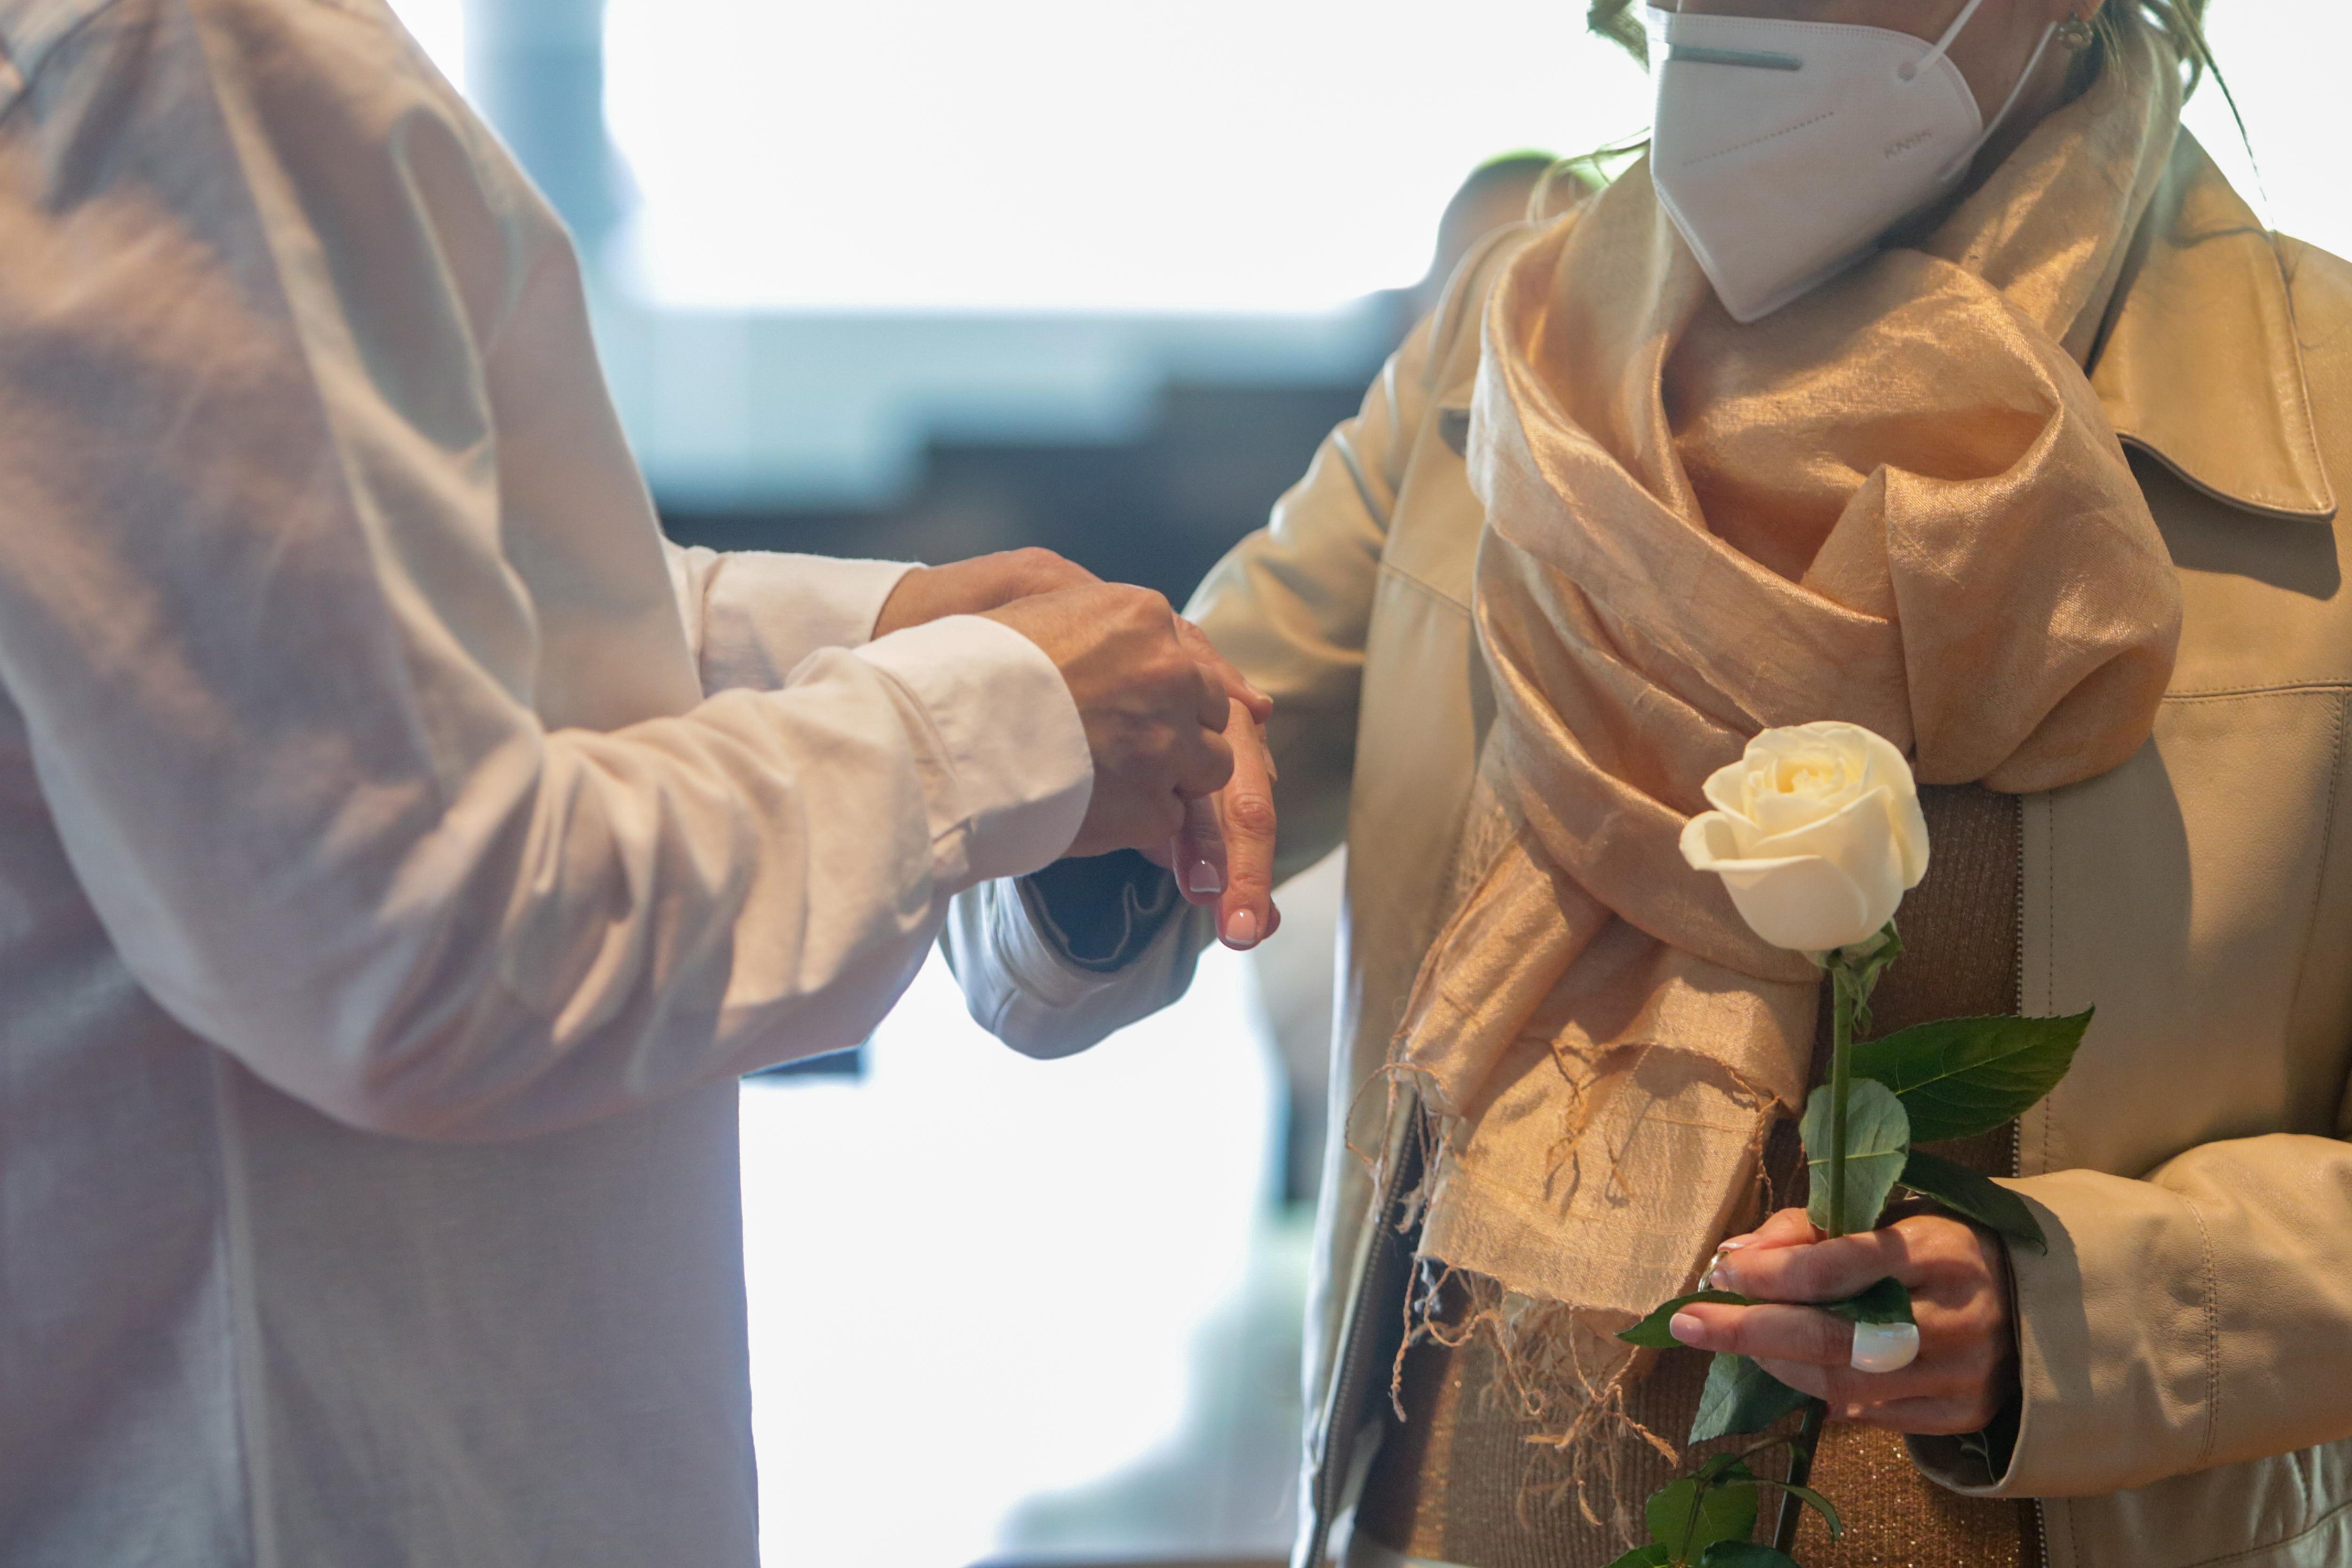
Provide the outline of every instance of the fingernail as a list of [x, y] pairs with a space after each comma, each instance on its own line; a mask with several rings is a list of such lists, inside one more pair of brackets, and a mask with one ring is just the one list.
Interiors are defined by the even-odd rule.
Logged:
[[1668, 1324], [1670, 1333], [1677, 1341], [1686, 1345], [1700, 1345], [1706, 1337], [1706, 1325], [1703, 1320], [1692, 1313], [1683, 1312], [1673, 1317]]
[[1236, 913], [1226, 925], [1225, 939], [1229, 946], [1241, 949], [1255, 947], [1259, 939], [1258, 919], [1254, 911], [1244, 909]]
[[1745, 1239], [1734, 1239], [1719, 1245], [1702, 1281], [1702, 1287], [1709, 1289], [1732, 1289], [1727, 1269], [1729, 1255], [1748, 1245]]
[[1195, 893], [1216, 893], [1223, 891], [1223, 879], [1220, 871], [1212, 862], [1199, 861], [1192, 863], [1188, 870], [1186, 879], [1187, 890]]

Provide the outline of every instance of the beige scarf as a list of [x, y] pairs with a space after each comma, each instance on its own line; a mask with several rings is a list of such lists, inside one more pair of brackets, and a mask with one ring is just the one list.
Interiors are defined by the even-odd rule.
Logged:
[[1398, 1071], [1417, 1082], [1437, 1134], [1423, 1254], [1486, 1281], [1526, 1362], [1573, 1365], [1562, 1438], [1627, 1365], [1605, 1333], [1685, 1288], [1751, 1198], [1770, 1119], [1801, 1104], [1814, 1032], [1819, 976], [1804, 957], [1764, 946], [1675, 846], [1705, 779], [1763, 727], [1835, 718], [1869, 726], [1914, 755], [1923, 780], [2042, 791], [2109, 770], [2145, 743], [2171, 669], [2181, 601], [2166, 548], [2082, 366], [2178, 131], [2178, 70], [2143, 31], [2082, 98], [2045, 120], [1990, 181], [1925, 233], [1755, 326], [1734, 325], [1657, 204], [1643, 165], [1539, 236], [1509, 266], [1490, 299], [1471, 420], [1470, 477], [1488, 513], [1477, 564], [1476, 625], [1498, 704], [1480, 781], [1490, 808], [1457, 907], [1422, 969], [1398, 1043]]

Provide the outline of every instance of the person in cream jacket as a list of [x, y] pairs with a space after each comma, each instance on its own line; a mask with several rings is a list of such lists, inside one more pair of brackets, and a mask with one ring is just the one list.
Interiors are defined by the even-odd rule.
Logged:
[[[2343, 739], [2352, 711], [2352, 540], [2337, 502], [2352, 474], [2352, 267], [2263, 228], [2189, 134], [2167, 131], [2105, 308], [2083, 329], [2077, 363], [2160, 538], [2180, 628], [2147, 739], [2095, 778], [2015, 797], [2015, 906], [1978, 915], [2015, 934], [2014, 1001], [2029, 1014], [2099, 1010], [2071, 1077], [2016, 1129], [2016, 1179], [2053, 1243], [2001, 1258], [2011, 1294], [1998, 1322], [2015, 1437], [1990, 1451], [1871, 1412], [1861, 1374], [1835, 1374], [1849, 1413], [1911, 1432], [1910, 1463], [1951, 1492], [2029, 1500], [2040, 1559], [2063, 1568], [2321, 1567], [2352, 1559], [2352, 768]], [[1477, 628], [1489, 509], [1471, 486], [1475, 398], [1507, 283], [1572, 214], [1552, 210], [1469, 258], [1450, 291], [1274, 512], [1203, 583], [1190, 612], [1277, 707], [1267, 733], [1276, 770], [1246, 819], [1280, 812], [1265, 862], [1236, 854], [1236, 882], [1280, 881], [1346, 842], [1350, 855], [1328, 1151], [1309, 1319], [1298, 1568], [1320, 1568], [1341, 1542], [1381, 1442], [1412, 1259], [1409, 1145], [1423, 1123], [1416, 1093], [1386, 1090], [1413, 981], [1465, 898], [1465, 829], [1490, 810], [1480, 769], [1499, 703]], [[1025, 1051], [1068, 1052], [1179, 996], [1224, 913], [1176, 908], [1134, 867], [987, 883], [961, 895], [948, 936], [976, 1018]], [[1349, 1561], [1395, 1561], [1360, 1542]]]

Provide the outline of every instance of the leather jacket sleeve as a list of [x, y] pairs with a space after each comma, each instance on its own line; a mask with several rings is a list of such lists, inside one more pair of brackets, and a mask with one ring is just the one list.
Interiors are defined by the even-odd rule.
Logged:
[[1913, 1438], [1915, 1456], [1942, 1483], [1975, 1495], [2062, 1497], [2101, 1493], [2352, 1437], [2352, 1144], [2327, 1136], [2279, 1134], [2200, 1145], [2138, 1181], [2080, 1169], [2008, 1183], [2029, 1200], [2051, 1242], [2047, 1255], [2012, 1249], [2024, 1396], [2018, 1438], [2005, 1475], [1990, 1481], [1947, 1439]]
[[[1407, 453], [1431, 397], [1432, 338], [1447, 319], [1443, 313], [1419, 326], [1370, 388], [1360, 412], [1328, 435], [1303, 478], [1276, 504], [1269, 525], [1246, 538], [1211, 572], [1186, 609], [1228, 658], [1276, 701], [1267, 737], [1278, 769], [1276, 883], [1320, 860], [1345, 838], [1365, 648], [1382, 550]], [[1038, 1057], [1070, 1054], [1175, 1000], [1189, 987], [1199, 954], [1215, 938], [1207, 909], [1187, 905], [1124, 966], [1110, 973], [1077, 960], [1017, 882], [985, 883], [959, 896], [942, 942], [975, 1019], [1014, 1048]]]

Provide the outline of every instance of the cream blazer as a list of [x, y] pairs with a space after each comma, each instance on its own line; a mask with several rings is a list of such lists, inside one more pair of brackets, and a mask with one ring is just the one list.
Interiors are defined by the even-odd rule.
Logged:
[[[2171, 688], [2147, 747], [2107, 777], [2025, 802], [2021, 1007], [2031, 1013], [2100, 1009], [2073, 1075], [2023, 1125], [2019, 1180], [2054, 1244], [2013, 1257], [2023, 1354], [2023, 1428], [2004, 1475], [1972, 1474], [1953, 1444], [1917, 1441], [1914, 1457], [1947, 1486], [2044, 1502], [2051, 1568], [2318, 1568], [2352, 1562], [2352, 832], [2346, 727], [2352, 712], [2352, 604], [2336, 496], [2352, 478], [2352, 266], [2267, 233], [2184, 132], [2091, 367], [2181, 574], [2187, 622]], [[1452, 866], [1490, 706], [1468, 612], [1482, 514], [1462, 464], [1484, 295], [1525, 230], [1467, 261], [1451, 291], [1273, 514], [1203, 584], [1192, 609], [1223, 651], [1274, 697], [1283, 873], [1350, 846], [1331, 1117], [1308, 1335], [1300, 1568], [1319, 1568], [1351, 1506], [1392, 1354], [1405, 1260], [1366, 1155], [1400, 1138], [1408, 1119], [1374, 1081], [1424, 951], [1444, 922]], [[1064, 1051], [1181, 992], [1208, 929], [1192, 914], [1121, 975], [1088, 974], [1061, 961], [1002, 883], [966, 895], [949, 933], [979, 1017], [1026, 1051]]]

